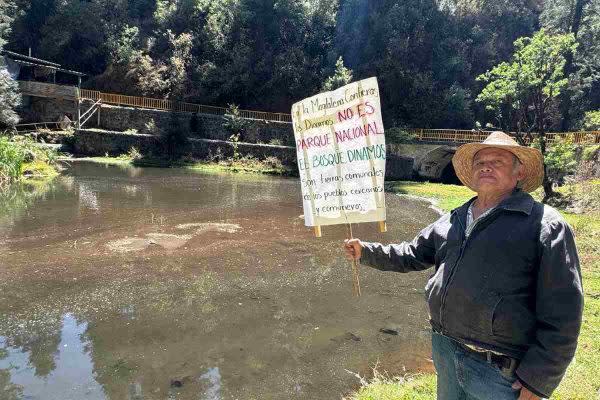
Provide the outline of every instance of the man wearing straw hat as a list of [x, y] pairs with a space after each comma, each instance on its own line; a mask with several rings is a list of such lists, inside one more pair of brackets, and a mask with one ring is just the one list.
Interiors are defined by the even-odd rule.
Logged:
[[458, 149], [452, 160], [457, 175], [462, 183], [476, 192], [477, 196], [422, 230], [412, 242], [387, 245], [365, 242], [355, 239], [344, 241], [346, 255], [372, 267], [385, 271], [407, 272], [421, 270], [434, 266], [435, 270], [425, 287], [431, 323], [433, 360], [438, 375], [437, 400], [478, 399], [536, 399], [549, 397], [558, 385], [574, 355], [582, 317], [583, 297], [579, 261], [571, 229], [556, 210], [535, 201], [528, 193], [540, 186], [543, 178], [542, 154], [536, 149], [520, 146], [509, 136], [501, 132], [494, 132], [482, 143], [465, 144]]

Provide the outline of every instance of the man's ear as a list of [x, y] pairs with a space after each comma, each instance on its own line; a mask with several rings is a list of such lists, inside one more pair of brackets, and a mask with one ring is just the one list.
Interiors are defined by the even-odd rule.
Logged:
[[520, 162], [517, 168], [517, 179], [518, 181], [522, 181], [524, 179], [525, 175], [524, 166]]

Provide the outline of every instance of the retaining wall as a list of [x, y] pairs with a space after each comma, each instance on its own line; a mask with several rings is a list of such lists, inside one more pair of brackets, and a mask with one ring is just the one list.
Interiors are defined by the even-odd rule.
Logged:
[[[192, 137], [221, 140], [228, 140], [231, 134], [223, 126], [224, 121], [223, 116], [204, 114], [196, 114], [196, 127], [192, 121], [194, 113], [172, 112], [160, 110], [103, 105], [100, 110], [100, 121], [99, 128], [115, 131], [123, 131], [134, 128], [139, 133], [153, 134], [170, 129], [175, 125]], [[294, 145], [294, 137], [291, 123], [278, 122], [250, 119], [244, 119], [247, 124], [245, 132], [240, 139], [245, 142], [258, 143], [269, 143], [273, 140], [278, 140], [281, 145]]]
[[[134, 146], [143, 154], [153, 154], [159, 156], [163, 150], [157, 136], [149, 134], [131, 133], [126, 133], [114, 131], [104, 131], [92, 129], [83, 129], [76, 132], [73, 140], [72, 149], [75, 154], [90, 156], [102, 156], [106, 154], [114, 156], [126, 153]], [[239, 156], [252, 156], [263, 161], [266, 157], [276, 157], [286, 166], [297, 168], [296, 147], [239, 142], [238, 147]], [[227, 141], [213, 139], [189, 138], [189, 145], [184, 154], [198, 159], [210, 159], [220, 154], [224, 157], [233, 157], [234, 143]], [[388, 152], [386, 160], [386, 179], [390, 180], [413, 179], [414, 158], [394, 154], [392, 147], [388, 145]]]

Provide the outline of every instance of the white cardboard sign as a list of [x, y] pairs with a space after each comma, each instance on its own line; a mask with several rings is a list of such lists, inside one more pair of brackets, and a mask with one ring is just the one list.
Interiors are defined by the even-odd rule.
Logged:
[[381, 221], [385, 221], [384, 183], [386, 150], [380, 103], [380, 95], [376, 77], [352, 83], [333, 91], [321, 93], [296, 103], [292, 107], [292, 116], [302, 191], [305, 225], [312, 226]]

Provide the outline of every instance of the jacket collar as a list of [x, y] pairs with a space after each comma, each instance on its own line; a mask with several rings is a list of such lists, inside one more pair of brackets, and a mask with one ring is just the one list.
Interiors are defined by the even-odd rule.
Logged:
[[[520, 212], [530, 216], [533, 207], [534, 201], [531, 195], [518, 188], [515, 188], [509, 197], [508, 197], [498, 204], [497, 208], [500, 208], [506, 210]], [[471, 204], [478, 196], [475, 196], [459, 207], [452, 210], [450, 214], [458, 214], [463, 221], [466, 216], [468, 209]]]

